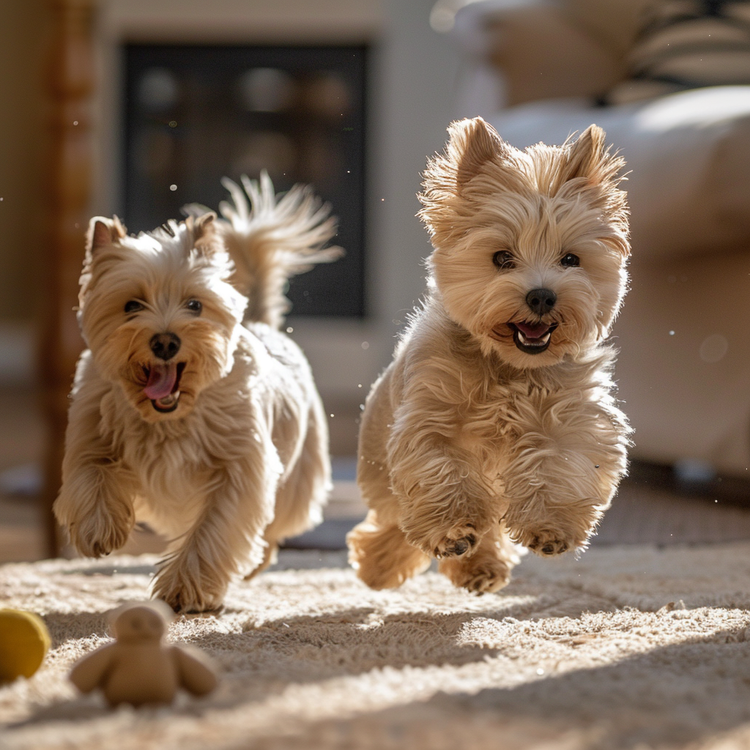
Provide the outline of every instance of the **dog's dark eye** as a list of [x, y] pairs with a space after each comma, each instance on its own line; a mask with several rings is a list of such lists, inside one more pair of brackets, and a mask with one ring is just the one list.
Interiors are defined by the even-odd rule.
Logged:
[[129, 300], [124, 307], [124, 313], [129, 314], [135, 313], [144, 309], [144, 305], [136, 300]]
[[202, 309], [202, 304], [199, 300], [195, 299], [191, 299], [185, 305], [188, 310], [197, 314], [201, 313]]
[[493, 258], [493, 262], [499, 269], [511, 269], [515, 267], [515, 262], [512, 254], [506, 250], [495, 252]]
[[563, 267], [578, 267], [580, 264], [580, 260], [578, 256], [572, 253], [568, 253], [562, 258], [560, 262]]

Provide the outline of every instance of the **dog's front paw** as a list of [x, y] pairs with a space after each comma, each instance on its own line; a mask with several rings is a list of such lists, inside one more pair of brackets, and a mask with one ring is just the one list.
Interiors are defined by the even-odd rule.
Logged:
[[175, 612], [187, 614], [221, 610], [227, 583], [221, 583], [213, 576], [205, 576], [197, 566], [190, 564], [178, 557], [170, 560], [157, 572], [152, 587], [152, 597], [164, 600]]
[[127, 541], [134, 525], [134, 518], [131, 514], [113, 515], [106, 506], [98, 505], [89, 514], [74, 521], [68, 527], [71, 542], [82, 555], [89, 557], [102, 557], [123, 547]]
[[438, 524], [432, 523], [426, 528], [415, 529], [403, 528], [407, 542], [428, 555], [437, 559], [455, 558], [460, 557], [468, 558], [474, 553], [483, 536], [487, 533], [490, 523], [479, 523], [473, 521], [460, 521], [452, 526], [445, 526], [441, 528]]
[[529, 528], [517, 533], [512, 533], [513, 540], [521, 544], [540, 556], [547, 557], [556, 556], [585, 545], [586, 539], [579, 539], [572, 535], [561, 531], [547, 528]]
[[470, 556], [474, 551], [479, 539], [475, 526], [469, 523], [463, 526], [454, 527], [449, 533], [435, 544], [432, 550], [432, 554], [435, 558], [439, 559], [464, 556]]
[[562, 554], [568, 551], [585, 548], [589, 538], [594, 532], [602, 513], [601, 506], [586, 503], [574, 504], [544, 504], [511, 506], [505, 516], [504, 520], [511, 539], [543, 557], [550, 557]]

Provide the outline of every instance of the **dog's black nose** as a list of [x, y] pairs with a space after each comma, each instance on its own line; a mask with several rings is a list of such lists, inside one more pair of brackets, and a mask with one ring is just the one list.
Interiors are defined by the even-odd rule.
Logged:
[[181, 344], [179, 337], [172, 333], [161, 333], [153, 336], [150, 341], [150, 348], [155, 356], [166, 361], [175, 356], [179, 351]]
[[551, 311], [555, 304], [557, 299], [556, 295], [552, 290], [544, 288], [541, 288], [532, 290], [527, 294], [526, 299], [527, 304], [533, 312], [541, 316]]

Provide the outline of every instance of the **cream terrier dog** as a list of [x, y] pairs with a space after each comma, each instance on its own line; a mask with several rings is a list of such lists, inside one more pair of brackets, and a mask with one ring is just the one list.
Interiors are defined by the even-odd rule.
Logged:
[[151, 233], [129, 237], [118, 219], [94, 218], [90, 223], [80, 291], [79, 321], [88, 348], [80, 358], [72, 393], [61, 489], [53, 510], [81, 554], [97, 557], [123, 547], [137, 519], [173, 541], [153, 581], [153, 594], [180, 611], [201, 611], [220, 607], [230, 578], [236, 573], [259, 571], [271, 562], [279, 541], [319, 522], [330, 483], [327, 422], [303, 352], [279, 329], [288, 305], [282, 293], [288, 277], [339, 256], [339, 248], [320, 249], [335, 234], [335, 222], [308, 189], [298, 185], [277, 202], [270, 179], [264, 173], [259, 184], [244, 179], [245, 194], [234, 182], [224, 181], [235, 203], [220, 205], [224, 220], [193, 206], [185, 223], [172, 222]]
[[391, 363], [368, 395], [360, 433], [358, 480], [369, 509], [368, 517], [349, 534], [350, 559], [362, 579], [373, 588], [394, 587], [429, 566], [432, 556], [440, 559], [439, 569], [456, 585], [478, 593], [494, 591], [507, 584], [517, 557], [516, 542], [546, 556], [584, 547], [625, 472], [629, 429], [611, 394], [614, 351], [604, 342], [626, 289], [626, 263], [629, 253], [626, 195], [617, 186], [623, 161], [605, 150], [605, 133], [595, 125], [561, 147], [535, 146], [522, 152], [505, 143], [491, 126], [479, 118], [453, 123], [445, 153], [430, 160], [425, 176], [421, 216], [433, 239], [427, 298], [413, 316]]

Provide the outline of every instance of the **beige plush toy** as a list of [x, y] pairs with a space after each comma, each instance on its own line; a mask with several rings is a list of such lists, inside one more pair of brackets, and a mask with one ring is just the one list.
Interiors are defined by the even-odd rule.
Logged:
[[173, 616], [171, 609], [162, 601], [123, 605], [112, 613], [111, 628], [115, 642], [102, 647], [83, 658], [75, 665], [69, 676], [74, 685], [85, 694], [100, 687], [110, 706], [126, 703], [136, 706], [147, 704], [171, 704], [180, 687], [197, 696], [211, 692], [217, 686], [217, 677], [207, 657], [196, 649], [190, 649], [183, 646], [166, 644], [163, 639], [167, 623]]

